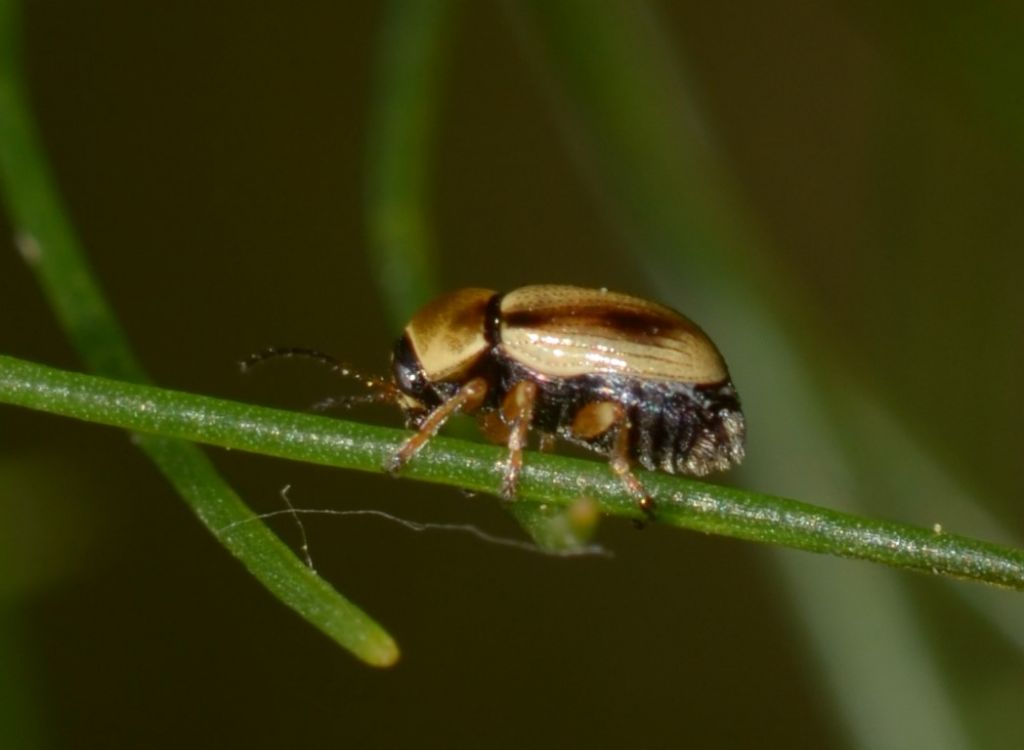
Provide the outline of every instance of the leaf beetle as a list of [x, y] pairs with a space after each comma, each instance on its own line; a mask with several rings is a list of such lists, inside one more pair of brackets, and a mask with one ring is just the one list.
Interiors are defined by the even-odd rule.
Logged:
[[476, 414], [485, 437], [509, 447], [502, 483], [503, 496], [514, 498], [530, 431], [540, 433], [540, 450], [549, 450], [558, 438], [601, 454], [648, 517], [655, 504], [631, 470], [635, 462], [649, 470], [700, 476], [738, 464], [744, 457], [745, 420], [724, 359], [712, 341], [696, 324], [670, 308], [625, 293], [563, 285], [531, 285], [505, 293], [479, 288], [458, 289], [429, 302], [414, 315], [393, 348], [390, 380], [361, 377], [328, 356], [310, 350], [272, 349], [250, 358], [249, 364], [274, 356], [302, 354], [326, 361], [344, 374], [361, 378], [372, 389], [368, 396], [327, 400], [326, 406], [369, 400], [395, 402], [404, 412], [407, 425], [417, 431], [389, 458], [388, 471], [399, 472], [456, 412]]

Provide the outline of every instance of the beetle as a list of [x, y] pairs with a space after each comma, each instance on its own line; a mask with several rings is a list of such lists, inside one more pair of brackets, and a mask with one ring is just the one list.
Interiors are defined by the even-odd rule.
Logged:
[[[394, 401], [404, 412], [407, 426], [417, 431], [390, 457], [386, 469], [395, 474], [416, 455], [456, 412], [476, 414], [485, 437], [508, 447], [501, 494], [514, 499], [530, 430], [540, 433], [540, 449], [550, 450], [556, 437], [603, 455], [643, 512], [651, 517], [655, 504], [631, 469], [636, 462], [649, 470], [700, 476], [738, 464], [744, 457], [745, 423], [740, 402], [722, 355], [707, 335], [692, 321], [668, 307], [626, 294], [564, 285], [531, 285], [505, 293], [479, 288], [459, 289], [435, 299], [416, 312], [393, 347], [390, 379], [362, 378], [374, 393], [358, 399], [329, 399], [327, 405], [363, 400]], [[275, 349], [250, 358], [295, 354], [311, 355], [329, 362], [344, 374], [359, 376], [318, 351]]]

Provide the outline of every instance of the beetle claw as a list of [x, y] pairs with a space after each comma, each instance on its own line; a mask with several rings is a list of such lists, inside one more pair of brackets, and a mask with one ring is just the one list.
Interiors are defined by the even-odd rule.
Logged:
[[518, 477], [511, 472], [506, 472], [503, 478], [501, 489], [501, 497], [506, 501], [516, 501], [518, 493]]
[[407, 447], [410, 441], [406, 441], [400, 448], [396, 450], [387, 457], [382, 467], [385, 473], [393, 478], [397, 478], [401, 470], [411, 457], [407, 455]]
[[386, 474], [393, 478], [397, 478], [399, 471], [401, 468], [402, 463], [393, 455], [386, 460], [383, 466], [383, 469]]

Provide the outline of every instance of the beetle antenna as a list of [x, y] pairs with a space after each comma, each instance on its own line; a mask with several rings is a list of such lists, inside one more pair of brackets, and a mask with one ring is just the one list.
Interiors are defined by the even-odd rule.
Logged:
[[316, 349], [301, 347], [269, 347], [261, 351], [251, 354], [239, 363], [240, 369], [244, 374], [272, 359], [308, 359], [319, 363], [343, 377], [354, 379], [369, 388], [382, 390], [390, 393], [393, 387], [389, 381], [382, 377], [363, 374], [329, 354]]
[[321, 412], [333, 409], [348, 409], [358, 404], [384, 402], [393, 402], [397, 400], [398, 390], [390, 381], [382, 377], [366, 375], [350, 367], [331, 355], [315, 349], [299, 347], [271, 347], [250, 355], [239, 363], [240, 369], [244, 373], [272, 359], [287, 359], [298, 358], [312, 360], [325, 366], [338, 375], [355, 380], [369, 389], [367, 393], [349, 396], [335, 396], [326, 398], [310, 406], [311, 411]]
[[258, 352], [252, 353], [239, 363], [240, 371], [246, 372], [273, 359], [282, 359], [301, 358], [316, 361], [333, 369], [340, 368], [341, 364], [336, 358], [331, 355], [315, 349], [299, 347], [269, 347]]

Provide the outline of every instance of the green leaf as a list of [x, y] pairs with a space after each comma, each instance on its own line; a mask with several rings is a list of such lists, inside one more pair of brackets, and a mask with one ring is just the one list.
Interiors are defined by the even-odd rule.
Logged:
[[386, 3], [375, 68], [366, 152], [366, 218], [368, 227], [370, 258], [394, 326], [403, 326], [416, 309], [438, 293], [434, 239], [429, 217], [430, 182], [444, 69], [455, 13], [451, 0], [392, 0]]
[[[97, 372], [126, 381], [142, 382], [146, 379], [94, 277], [67, 218], [51, 176], [25, 98], [19, 71], [17, 7], [13, 0], [0, 0], [0, 186], [17, 230], [20, 250], [35, 272], [61, 324], [85, 362]], [[369, 664], [388, 667], [398, 659], [397, 645], [382, 628], [307, 567], [254, 515], [220, 476], [200, 450], [186, 442], [161, 435], [138, 436], [138, 445], [168, 478], [203, 523], [264, 586], [319, 629]]]
[[[554, 80], [555, 110], [566, 119], [565, 133], [625, 239], [647, 271], [656, 296], [706, 324], [729, 358], [734, 381], [744, 398], [750, 437], [743, 478], [779, 492], [822, 498], [847, 509], [860, 509], [860, 500], [878, 485], [871, 472], [859, 471], [843, 451], [844, 423], [830, 420], [829, 397], [822, 385], [833, 344], [825, 337], [814, 338], [816, 321], [808, 316], [800, 291], [787, 281], [732, 188], [733, 178], [719, 160], [715, 131], [702, 108], [700, 88], [682, 63], [686, 51], [676, 49], [661, 31], [665, 22], [650, 4], [616, 0], [595, 5], [576, 0], [555, 3], [527, 2], [516, 5], [529, 49], [541, 57], [544, 71]], [[950, 684], [941, 678], [941, 665], [926, 644], [921, 621], [898, 580], [861, 568], [823, 569], [791, 556], [776, 557], [811, 641], [821, 656], [818, 662], [849, 729], [863, 747], [963, 747], [968, 735]], [[883, 602], [871, 608], [872, 622], [857, 614], [862, 602]]]

